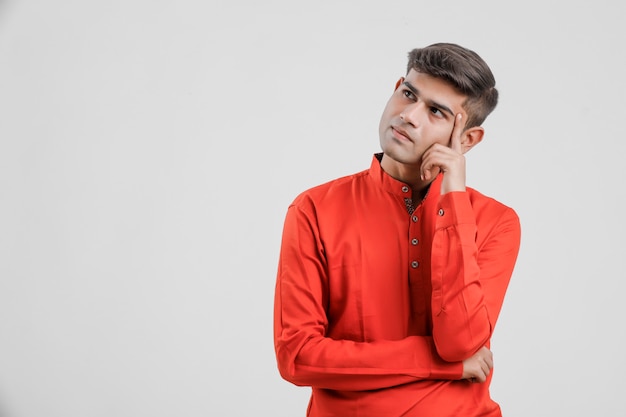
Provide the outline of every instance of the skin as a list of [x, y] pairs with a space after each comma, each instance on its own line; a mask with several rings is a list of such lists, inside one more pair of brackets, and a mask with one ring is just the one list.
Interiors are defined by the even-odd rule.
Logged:
[[486, 347], [482, 347], [479, 351], [469, 358], [463, 361], [463, 370], [462, 379], [467, 379], [471, 381], [480, 383], [485, 382], [493, 367], [493, 356], [491, 351]]
[[[406, 76], [397, 81], [394, 92], [387, 103], [382, 115], [379, 128], [380, 144], [384, 154], [380, 165], [390, 176], [411, 186], [413, 192], [412, 196], [414, 203], [421, 201], [424, 197], [429, 185], [442, 172], [441, 194], [458, 191], [465, 192], [466, 178], [465, 154], [482, 140], [484, 133], [483, 127], [478, 126], [465, 129], [465, 121], [468, 117], [463, 105], [467, 98], [446, 81], [411, 69]], [[492, 352], [486, 347], [482, 347], [479, 351], [464, 361], [462, 379], [467, 379], [473, 382], [485, 382], [493, 366]]]
[[482, 140], [484, 132], [481, 126], [464, 129], [464, 121], [468, 116], [462, 105], [467, 98], [445, 81], [411, 69], [406, 77], [399, 79], [381, 117], [379, 131], [381, 147], [384, 153], [381, 163], [382, 169], [394, 178], [409, 184], [418, 198], [441, 171], [444, 175], [441, 190], [442, 194], [453, 191], [465, 191], [465, 153]]

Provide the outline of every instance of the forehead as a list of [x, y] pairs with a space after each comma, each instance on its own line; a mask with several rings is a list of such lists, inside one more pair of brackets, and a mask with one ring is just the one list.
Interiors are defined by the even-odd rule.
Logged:
[[438, 103], [446, 106], [457, 113], [463, 110], [463, 104], [466, 100], [467, 96], [457, 91], [453, 85], [443, 79], [434, 77], [430, 75], [411, 69], [407, 75], [405, 81], [411, 84], [418, 91], [419, 95], [422, 99]]

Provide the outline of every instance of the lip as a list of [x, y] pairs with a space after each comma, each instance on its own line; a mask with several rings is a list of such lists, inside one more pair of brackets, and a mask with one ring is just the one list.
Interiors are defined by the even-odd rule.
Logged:
[[411, 141], [412, 143], [412, 140], [409, 134], [404, 130], [396, 126], [391, 126], [391, 129], [395, 138], [402, 140]]

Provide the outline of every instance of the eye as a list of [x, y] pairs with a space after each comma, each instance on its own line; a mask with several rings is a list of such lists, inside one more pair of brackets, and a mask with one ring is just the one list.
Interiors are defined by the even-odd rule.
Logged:
[[403, 95], [407, 98], [412, 99], [410, 100], [415, 100], [415, 98], [414, 93], [407, 89], [403, 89], [402, 92]]
[[430, 107], [430, 110], [435, 116], [439, 117], [443, 117], [444, 115], [442, 111], [436, 107]]

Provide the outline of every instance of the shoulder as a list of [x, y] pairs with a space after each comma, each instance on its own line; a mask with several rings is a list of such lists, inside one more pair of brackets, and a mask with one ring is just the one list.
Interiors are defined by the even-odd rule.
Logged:
[[520, 223], [519, 216], [513, 208], [503, 203], [472, 188], [468, 187], [467, 192], [474, 214], [478, 228], [483, 230], [496, 228], [505, 226], [520, 229]]
[[471, 187], [467, 187], [467, 191], [470, 201], [472, 205], [476, 211], [502, 212], [516, 213], [513, 208], [499, 201], [492, 197], [486, 195], [482, 193]]
[[369, 175], [369, 170], [365, 170], [357, 173], [341, 177], [335, 179], [308, 189], [300, 193], [293, 201], [290, 206], [294, 206], [303, 209], [311, 208], [326, 205], [333, 205], [343, 202], [352, 195], [355, 189], [363, 186], [366, 182]]

